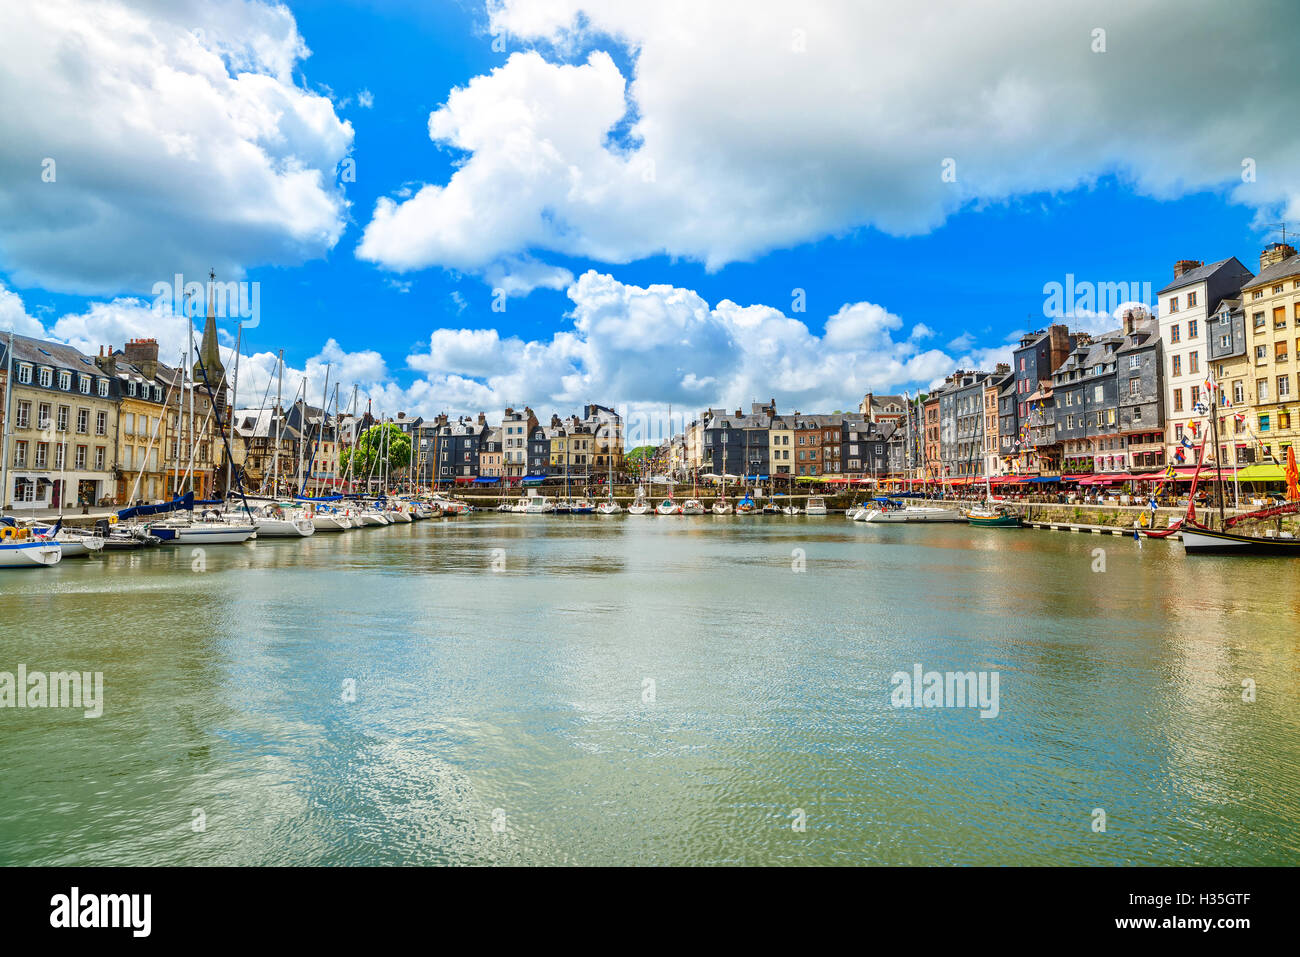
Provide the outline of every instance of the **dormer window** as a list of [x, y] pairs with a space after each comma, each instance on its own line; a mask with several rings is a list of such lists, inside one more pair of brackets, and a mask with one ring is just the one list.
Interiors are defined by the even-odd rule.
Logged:
[[39, 372], [39, 383], [41, 387], [48, 388], [52, 387], [53, 379], [53, 373], [50, 368], [42, 367]]
[[21, 364], [18, 369], [18, 382], [21, 384], [29, 384], [32, 380], [33, 367], [28, 364]]
[[83, 394], [89, 395], [91, 384], [90, 377], [82, 374], [79, 378], [79, 391]]
[[59, 376], [59, 389], [65, 391], [70, 391], [72, 387], [71, 374], [69, 371], [60, 371]]
[[107, 397], [109, 393], [109, 383], [107, 379], [100, 378], [97, 382], [97, 392], [100, 397]]

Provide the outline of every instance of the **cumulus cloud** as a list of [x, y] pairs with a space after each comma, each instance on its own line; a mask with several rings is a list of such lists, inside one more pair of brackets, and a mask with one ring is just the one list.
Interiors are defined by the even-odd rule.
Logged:
[[339, 240], [348, 206], [334, 179], [334, 169], [351, 147], [353, 130], [337, 117], [329, 100], [298, 85], [293, 75], [308, 51], [286, 6], [254, 0], [8, 0], [0, 8], [0, 265], [20, 284], [83, 294], [141, 292], [177, 271], [205, 273], [210, 265], [229, 278], [258, 263], [295, 264], [326, 253]]
[[539, 409], [572, 410], [587, 402], [616, 403], [630, 409], [664, 411], [669, 404], [692, 415], [708, 406], [735, 406], [775, 396], [783, 408], [822, 409], [855, 408], [866, 391], [886, 392], [909, 384], [926, 383], [952, 369], [955, 358], [937, 349], [922, 350], [901, 317], [869, 302], [846, 304], [827, 320], [823, 335], [769, 305], [741, 305], [726, 299], [713, 306], [692, 290], [666, 285], [635, 286], [590, 269], [568, 288], [572, 325], [541, 341], [502, 336], [493, 329], [438, 329], [431, 334], [429, 350], [408, 357], [408, 366], [428, 374], [419, 400], [444, 402], [425, 411], [471, 412], [527, 402]]
[[[1165, 198], [1215, 188], [1275, 219], [1300, 217], [1300, 132], [1273, 71], [1289, 59], [1294, 14], [1280, 6], [1250, 8], [1224, 19], [1215, 8], [1158, 3], [1007, 0], [995, 3], [940, 2], [922, 19], [898, 4], [844, 0], [791, 4], [778, 0], [488, 0], [491, 30], [537, 46], [453, 91], [429, 119], [429, 137], [465, 157], [447, 182], [427, 184], [411, 198], [379, 200], [357, 253], [398, 271], [438, 266], [482, 274], [524, 254], [580, 256], [615, 264], [661, 253], [700, 261], [711, 267], [868, 225], [897, 236], [927, 232], [963, 206], [1079, 187], [1114, 173], [1145, 195]], [[625, 76], [605, 50], [623, 47], [633, 65]], [[1105, 52], [1095, 52], [1097, 27], [1105, 28]], [[1245, 159], [1254, 175], [1242, 181]]]

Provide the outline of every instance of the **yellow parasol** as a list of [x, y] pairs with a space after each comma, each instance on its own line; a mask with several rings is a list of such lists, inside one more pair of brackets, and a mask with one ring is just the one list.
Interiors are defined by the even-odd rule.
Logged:
[[1300, 471], [1297, 466], [1294, 447], [1289, 446], [1287, 452], [1287, 461], [1285, 472], [1287, 483], [1287, 501], [1300, 501], [1300, 490], [1298, 486], [1300, 478]]

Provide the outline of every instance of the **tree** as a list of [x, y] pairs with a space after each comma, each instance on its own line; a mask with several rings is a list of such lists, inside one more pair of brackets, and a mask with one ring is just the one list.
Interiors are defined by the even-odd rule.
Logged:
[[340, 457], [340, 467], [342, 474], [347, 474], [350, 464], [352, 481], [365, 481], [372, 473], [377, 475], [384, 466], [380, 457], [381, 451], [386, 451], [388, 473], [393, 476], [408, 466], [411, 460], [411, 442], [409, 437], [394, 423], [373, 426], [362, 433], [353, 449], [345, 450]]

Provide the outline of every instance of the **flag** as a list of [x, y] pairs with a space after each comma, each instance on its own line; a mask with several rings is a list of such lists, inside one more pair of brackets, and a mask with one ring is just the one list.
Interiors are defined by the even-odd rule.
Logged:
[[1236, 412], [1233, 417], [1236, 423], [1243, 423], [1246, 418], [1245, 413], [1241, 412]]
[[[1185, 456], [1182, 447], [1178, 447], [1175, 451], [1175, 457], [1177, 461], [1181, 463], [1185, 461]], [[1171, 478], [1172, 476], [1172, 468], [1171, 470]]]
[[1204, 385], [1207, 392], [1212, 394], [1217, 388], [1217, 385], [1211, 376], [1207, 376]]
[[1194, 436], [1199, 436], [1199, 422], [1193, 419], [1189, 424], [1192, 432]]
[[[1181, 441], [1181, 447], [1189, 449], [1192, 448], [1193, 444], [1192, 440], [1186, 436], [1184, 436]], [[1193, 427], [1195, 424], [1193, 422]]]

